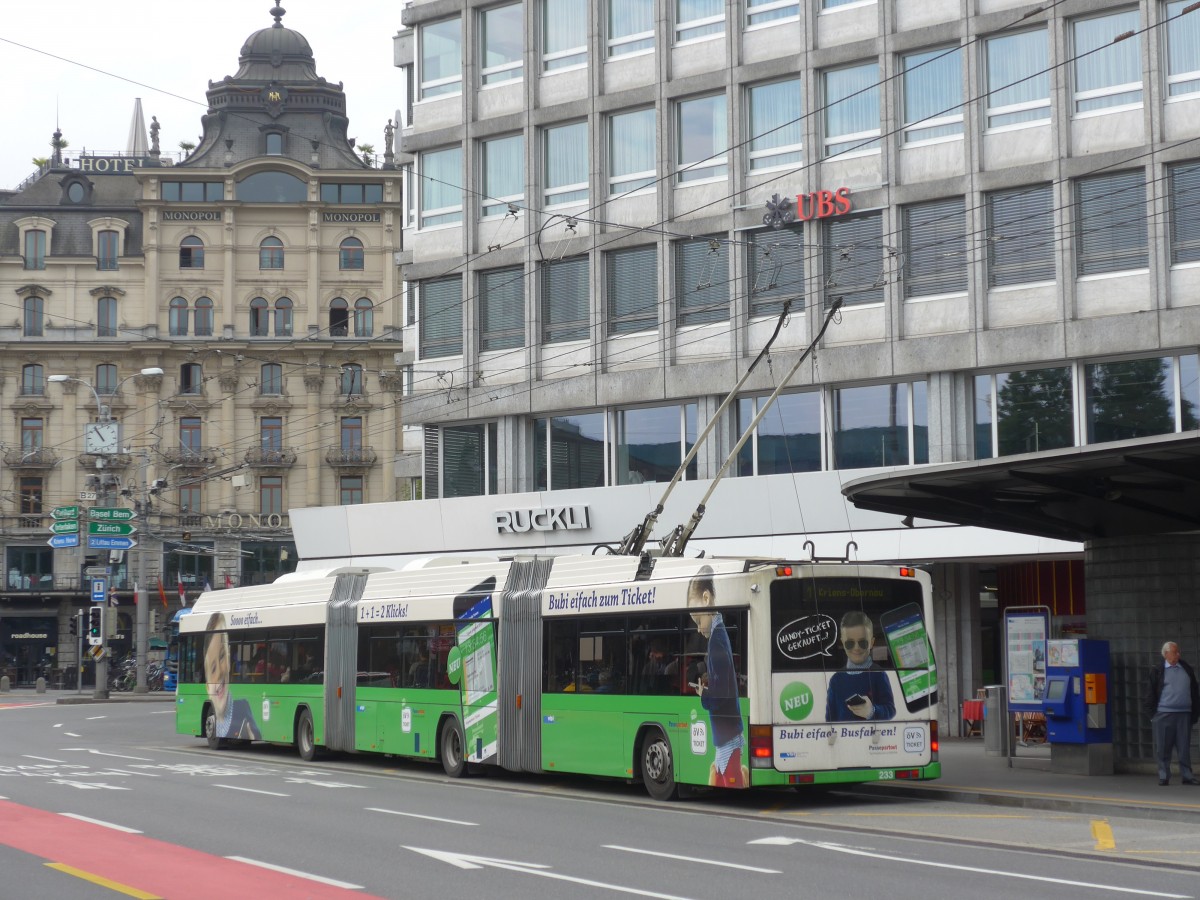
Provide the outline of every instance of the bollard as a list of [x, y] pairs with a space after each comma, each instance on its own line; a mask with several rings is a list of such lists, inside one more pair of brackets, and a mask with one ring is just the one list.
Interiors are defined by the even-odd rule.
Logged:
[[36, 679], [35, 688], [35, 693], [42, 694], [46, 693], [46, 681], [44, 677], [40, 676]]
[[0, 693], [10, 693], [10, 680], [8, 675], [0, 676]]

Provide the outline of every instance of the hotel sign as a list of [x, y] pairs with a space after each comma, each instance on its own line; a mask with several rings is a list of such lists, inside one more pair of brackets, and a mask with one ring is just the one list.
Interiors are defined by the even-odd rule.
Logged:
[[322, 216], [322, 221], [326, 223], [379, 223], [381, 220], [381, 214], [378, 211], [374, 212], [324, 212]]
[[501, 510], [493, 513], [497, 534], [513, 534], [534, 531], [540, 532], [562, 530], [582, 530], [590, 528], [590, 514], [588, 505]]
[[83, 172], [99, 174], [130, 174], [136, 169], [149, 167], [158, 168], [162, 167], [159, 160], [145, 157], [109, 156], [78, 156], [77, 161], [78, 169]]
[[206, 210], [163, 210], [161, 216], [163, 221], [210, 222], [218, 222], [222, 220], [222, 211]]

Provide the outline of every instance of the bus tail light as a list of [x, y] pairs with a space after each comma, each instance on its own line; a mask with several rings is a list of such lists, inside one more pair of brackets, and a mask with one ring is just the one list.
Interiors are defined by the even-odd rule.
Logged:
[[771, 725], [750, 725], [750, 766], [758, 768], [770, 768], [773, 764], [773, 730]]
[[931, 761], [937, 761], [939, 752], [938, 722], [935, 718], [930, 721], [930, 735]]
[[900, 567], [899, 574], [903, 577], [915, 577], [916, 573], [916, 569], [909, 567]]
[[777, 566], [775, 570], [776, 577], [791, 577], [793, 574], [793, 570], [792, 566]]
[[899, 779], [914, 780], [920, 780], [920, 769], [898, 769], [894, 771], [895, 778]]
[[790, 774], [788, 780], [789, 784], [815, 784], [815, 775], [812, 773]]

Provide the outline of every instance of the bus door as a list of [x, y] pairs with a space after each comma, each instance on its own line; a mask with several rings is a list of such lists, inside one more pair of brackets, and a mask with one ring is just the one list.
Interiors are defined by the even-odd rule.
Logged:
[[455, 599], [456, 646], [451, 649], [447, 662], [447, 677], [460, 687], [465, 760], [471, 763], [493, 762], [497, 754], [498, 742], [498, 702], [496, 678], [496, 632], [493, 608], [493, 592], [496, 582], [495, 578], [489, 578], [482, 584]]

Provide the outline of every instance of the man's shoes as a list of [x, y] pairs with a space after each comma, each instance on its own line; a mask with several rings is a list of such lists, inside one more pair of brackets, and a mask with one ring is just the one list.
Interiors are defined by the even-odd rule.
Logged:
[[1182, 783], [1186, 785], [1200, 786], [1200, 780], [1195, 779], [1184, 780]]
[[1166, 779], [1159, 779], [1158, 784], [1161, 786], [1167, 786], [1170, 782]]

